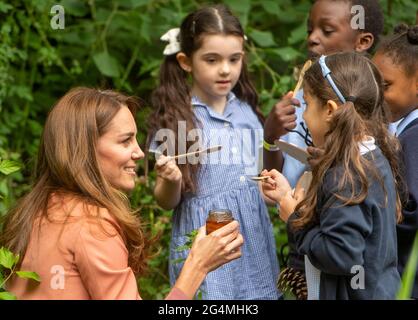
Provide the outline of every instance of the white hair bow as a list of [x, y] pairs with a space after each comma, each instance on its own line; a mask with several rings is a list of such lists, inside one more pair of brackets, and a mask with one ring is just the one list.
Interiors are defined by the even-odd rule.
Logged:
[[180, 45], [178, 38], [180, 32], [180, 28], [173, 28], [166, 32], [160, 39], [164, 41], [168, 42], [163, 52], [164, 55], [171, 55], [176, 53], [180, 51], [181, 50]]

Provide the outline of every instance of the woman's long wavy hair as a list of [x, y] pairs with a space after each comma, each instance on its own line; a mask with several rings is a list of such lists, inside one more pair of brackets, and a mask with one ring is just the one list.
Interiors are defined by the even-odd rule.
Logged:
[[[160, 69], [159, 85], [152, 95], [152, 105], [155, 110], [149, 120], [149, 137], [147, 145], [149, 145], [151, 139], [159, 129], [168, 129], [175, 133], [175, 141], [166, 141], [172, 144], [168, 149], [175, 150], [174, 146], [178, 145], [178, 127], [179, 121], [185, 121], [187, 134], [200, 124], [194, 115], [191, 103], [191, 89], [188, 83], [188, 73], [181, 68], [176, 57], [176, 53], [165, 57]], [[179, 37], [181, 50], [188, 58], [192, 57], [193, 53], [200, 48], [206, 35], [233, 35], [244, 39], [244, 31], [238, 19], [223, 5], [215, 5], [202, 8], [188, 15], [181, 24]], [[232, 92], [241, 100], [249, 104], [263, 123], [263, 117], [258, 108], [258, 96], [254, 87], [250, 81], [245, 59], [244, 57], [241, 73], [238, 81]], [[194, 192], [196, 188], [196, 178], [199, 168], [198, 164], [187, 163], [178, 165], [183, 175], [182, 192]], [[186, 148], [188, 149], [197, 141], [186, 141]]]
[[98, 140], [107, 130], [111, 121], [123, 106], [127, 106], [134, 116], [139, 103], [135, 98], [111, 91], [102, 91], [94, 89], [79, 87], [71, 90], [59, 100], [48, 115], [41, 139], [33, 188], [5, 217], [0, 243], [22, 257], [24, 257], [36, 219], [48, 219], [48, 207], [53, 194], [63, 195], [81, 201], [86, 208], [92, 206], [98, 210], [85, 210], [87, 216], [100, 224], [103, 222], [99, 208], [105, 208], [118, 224], [119, 229], [129, 252], [128, 264], [136, 274], [141, 274], [145, 269], [149, 240], [144, 236], [139, 218], [131, 209], [126, 195], [112, 186], [105, 178], [98, 164], [96, 149]]
[[[375, 179], [380, 182], [385, 193], [386, 189], [380, 174], [371, 161], [361, 156], [358, 144], [366, 135], [373, 136], [382, 152], [389, 162], [394, 177], [397, 191], [396, 216], [399, 222], [401, 215], [401, 208], [400, 195], [404, 187], [399, 168], [399, 143], [388, 131], [388, 110], [384, 103], [383, 92], [383, 80], [377, 69], [369, 59], [356, 53], [339, 53], [326, 57], [326, 63], [331, 71], [332, 78], [342, 93], [344, 97], [356, 97], [355, 102], [348, 101], [342, 105], [329, 83], [323, 76], [320, 65], [317, 61], [306, 73], [304, 79], [304, 91], [314, 97], [324, 107], [329, 99], [340, 105], [333, 116], [322, 148], [326, 151], [321, 158], [318, 165], [313, 168], [313, 178], [304, 200], [297, 206], [296, 210], [301, 215], [291, 223], [296, 228], [300, 228], [312, 223], [317, 223], [319, 215], [317, 208], [318, 194], [321, 189], [325, 175], [331, 167], [342, 166], [342, 175], [339, 179], [338, 189], [335, 196], [346, 205], [360, 204], [367, 197], [370, 180]], [[345, 195], [348, 188], [349, 196]]]

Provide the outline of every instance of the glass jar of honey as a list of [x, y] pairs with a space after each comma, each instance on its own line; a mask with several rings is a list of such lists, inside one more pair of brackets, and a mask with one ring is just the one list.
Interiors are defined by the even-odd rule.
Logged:
[[234, 219], [230, 210], [226, 209], [213, 209], [215, 210], [210, 210], [209, 213], [208, 217], [206, 221], [206, 234], [210, 234], [212, 232], [233, 221]]

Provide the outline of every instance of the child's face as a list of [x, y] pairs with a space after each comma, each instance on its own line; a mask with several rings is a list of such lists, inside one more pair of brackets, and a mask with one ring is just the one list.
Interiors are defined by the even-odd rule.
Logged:
[[207, 103], [212, 103], [220, 99], [224, 99], [237, 83], [240, 75], [244, 56], [243, 47], [243, 38], [232, 35], [204, 35], [201, 47], [193, 53], [190, 65], [190, 69], [193, 79], [193, 93]]
[[304, 98], [306, 105], [305, 110], [303, 114], [303, 118], [310, 132], [312, 139], [313, 143], [316, 147], [320, 147], [324, 144], [325, 138], [324, 140], [325, 135], [329, 129], [329, 122], [330, 115], [327, 107], [322, 105], [318, 99], [311, 94], [307, 88], [304, 88]]
[[356, 50], [361, 51], [360, 47], [357, 48], [360, 33], [351, 28], [350, 22], [351, 18], [351, 9], [349, 1], [340, 1], [320, 0], [313, 3], [308, 20], [308, 39], [307, 37], [309, 57], [313, 58], [322, 55], [327, 55], [338, 52]]
[[384, 97], [392, 113], [392, 121], [397, 121], [403, 117], [418, 105], [418, 71], [411, 77], [407, 77], [401, 66], [395, 65], [390, 57], [383, 54], [376, 54], [373, 59], [374, 62], [383, 76], [385, 87]]

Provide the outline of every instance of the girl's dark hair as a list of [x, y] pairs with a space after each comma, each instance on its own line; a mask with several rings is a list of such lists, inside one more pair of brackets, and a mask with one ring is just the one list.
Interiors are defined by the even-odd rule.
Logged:
[[[383, 180], [372, 162], [361, 156], [358, 144], [366, 135], [373, 136], [384, 155], [389, 161], [395, 181], [397, 191], [397, 208], [396, 215], [399, 222], [401, 214], [401, 204], [399, 195], [402, 191], [403, 185], [398, 165], [399, 143], [388, 131], [387, 109], [384, 105], [383, 91], [383, 81], [377, 69], [369, 59], [357, 53], [339, 53], [326, 57], [326, 63], [331, 71], [332, 78], [344, 97], [355, 97], [355, 102], [348, 101], [337, 109], [334, 114], [323, 147], [325, 151], [318, 165], [313, 168], [313, 178], [304, 200], [295, 209], [300, 213], [300, 217], [293, 221], [293, 226], [299, 228], [313, 222], [318, 221], [317, 202], [318, 193], [321, 189], [323, 181], [328, 170], [334, 167], [341, 167], [343, 175], [339, 179], [338, 189], [335, 196], [347, 205], [359, 204], [367, 197], [370, 179], [374, 179], [382, 183], [382, 189], [386, 192]], [[341, 103], [327, 80], [323, 77], [320, 65], [317, 61], [306, 73], [304, 79], [304, 88], [305, 92], [316, 98], [321, 105], [325, 105], [330, 100]], [[345, 197], [347, 189], [349, 193]]]
[[364, 30], [359, 31], [365, 32], [369, 32], [373, 35], [374, 39], [372, 46], [367, 50], [370, 54], [376, 46], [379, 41], [380, 36], [383, 32], [384, 28], [384, 15], [382, 9], [378, 0], [349, 0], [352, 6], [359, 5], [363, 7], [364, 11], [365, 25]]
[[[187, 134], [196, 127], [199, 123], [194, 114], [191, 103], [191, 89], [188, 83], [188, 73], [181, 68], [176, 58], [176, 53], [165, 57], [160, 69], [159, 85], [152, 95], [152, 104], [155, 110], [150, 118], [148, 143], [159, 129], [170, 129], [175, 135], [175, 141], [166, 141], [178, 145], [178, 121], [185, 121]], [[223, 5], [215, 5], [202, 8], [188, 15], [181, 24], [179, 37], [181, 50], [186, 56], [191, 57], [195, 51], [201, 47], [205, 35], [221, 34], [226, 35], [233, 35], [244, 38], [244, 32], [238, 19]], [[262, 114], [258, 109], [258, 96], [254, 87], [250, 82], [245, 59], [244, 59], [239, 79], [232, 91], [239, 99], [249, 104], [262, 122], [263, 120]], [[183, 176], [182, 192], [194, 192], [196, 188], [196, 178], [199, 166], [187, 163], [185, 164], [178, 164]], [[187, 150], [196, 141], [186, 141]]]
[[413, 26], [409, 26], [405, 24], [400, 24], [394, 28], [394, 34], [384, 39], [378, 48], [377, 53], [386, 55], [391, 58], [394, 64], [402, 67], [407, 77], [413, 76], [418, 69], [418, 25]]
[[[364, 29], [358, 31], [363, 32], [371, 33], [373, 35], [374, 39], [372, 46], [367, 50], [370, 54], [372, 52], [379, 40], [380, 36], [383, 32], [384, 28], [384, 15], [382, 9], [378, 0], [332, 0], [336, 1], [348, 2], [351, 6], [359, 5], [364, 8], [364, 14], [365, 22]], [[350, 11], [350, 17], [352, 15]]]

